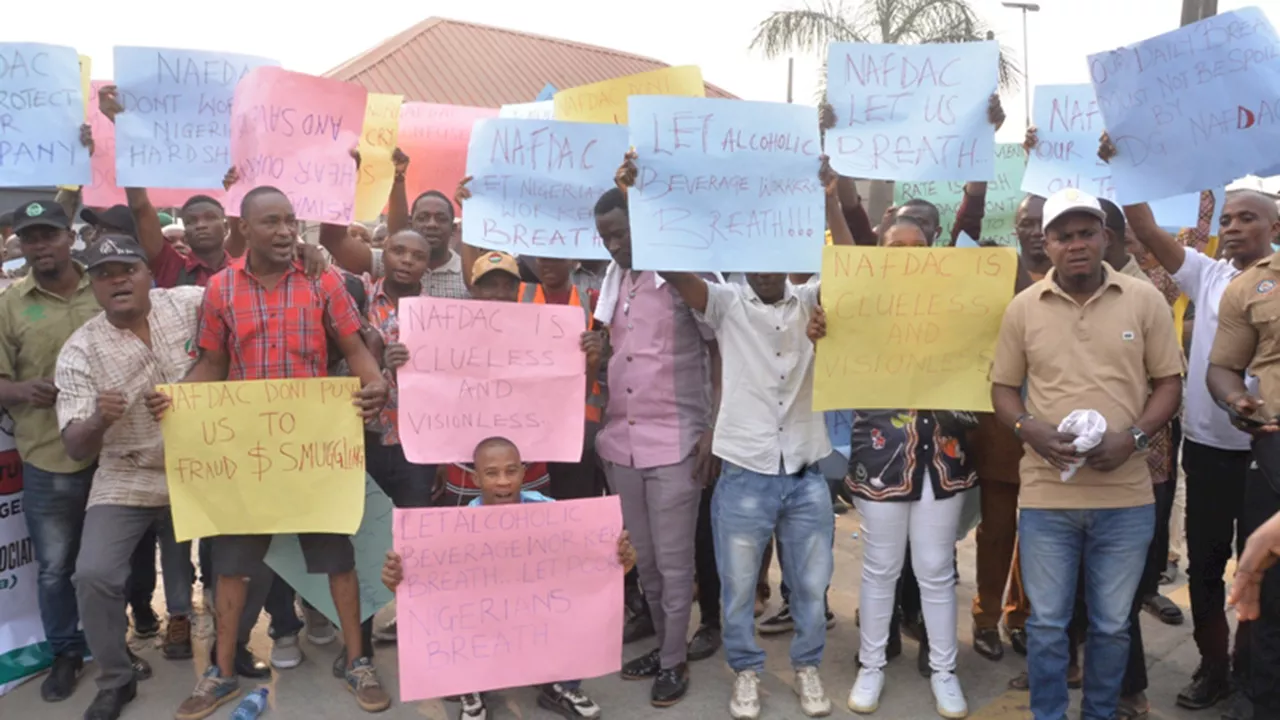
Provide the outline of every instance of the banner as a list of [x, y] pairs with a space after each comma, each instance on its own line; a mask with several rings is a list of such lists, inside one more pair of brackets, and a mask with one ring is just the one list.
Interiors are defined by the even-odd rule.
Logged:
[[567, 121], [626, 125], [628, 121], [628, 97], [643, 95], [705, 98], [705, 86], [700, 68], [695, 65], [664, 68], [559, 91], [553, 96], [555, 119]]
[[413, 463], [426, 464], [472, 461], [473, 451], [481, 440], [501, 435], [515, 443], [525, 461], [578, 462], [582, 458], [585, 419], [586, 367], [579, 340], [586, 327], [581, 307], [417, 297], [400, 299], [400, 341], [409, 348], [410, 361], [398, 370], [400, 439], [407, 458]]
[[466, 202], [469, 220], [462, 226], [463, 242], [470, 246], [535, 257], [607, 260], [611, 258], [596, 230], [593, 208], [602, 193], [615, 186], [615, 174], [628, 149], [627, 128], [613, 125], [498, 118], [476, 121], [467, 152], [466, 174], [473, 178], [469, 185], [472, 195]]
[[84, 122], [85, 114], [80, 56], [70, 47], [31, 43], [0, 43], [0, 130], [0, 187], [46, 186], [88, 183], [91, 176], [89, 151], [80, 142], [80, 127]]
[[361, 159], [357, 187], [355, 217], [362, 222], [377, 222], [387, 202], [394, 180], [393, 152], [397, 145], [400, 115], [403, 99], [401, 95], [370, 93], [367, 98], [367, 104], [359, 148]]
[[115, 157], [117, 180], [123, 187], [219, 188], [231, 162], [230, 148], [232, 101], [238, 82], [256, 67], [280, 65], [277, 61], [253, 56], [196, 50], [117, 46], [114, 50], [114, 76], [124, 110], [116, 119]]
[[[361, 621], [365, 621], [394, 599], [394, 595], [381, 583], [381, 570], [386, 554], [393, 547], [391, 534], [393, 503], [370, 476], [366, 474], [364, 492], [364, 513], [358, 530], [352, 538], [359, 589]], [[296, 534], [283, 534], [273, 537], [265, 562], [301, 596], [336, 625], [340, 627], [340, 620], [333, 602], [328, 575], [308, 573], [300, 544]]]
[[[406, 176], [406, 191], [410, 214], [415, 198], [427, 191], [436, 189], [452, 201], [459, 182], [465, 175], [468, 145], [473, 125], [479, 119], [497, 116], [498, 111], [487, 108], [445, 105], [421, 102], [403, 103], [400, 116], [399, 147], [409, 156], [410, 161]], [[460, 208], [454, 207], [461, 214]]]
[[1109, 161], [1116, 193], [1122, 204], [1133, 204], [1230, 184], [1236, 178], [1275, 167], [1275, 149], [1280, 146], [1280, 50], [1280, 40], [1266, 16], [1254, 6], [1214, 16], [1134, 44], [1087, 57], [1090, 74], [1107, 130], [1119, 153]]
[[177, 541], [228, 534], [269, 534], [319, 532], [353, 535], [361, 522], [365, 486], [363, 422], [352, 404], [352, 394], [360, 388], [358, 379], [338, 377], [162, 385], [156, 389], [172, 398], [172, 406], [160, 422], [165, 444], [166, 473]]
[[231, 112], [231, 155], [241, 180], [228, 191], [227, 206], [236, 214], [246, 193], [262, 184], [277, 187], [289, 197], [298, 220], [348, 225], [355, 218], [356, 168], [349, 151], [358, 145], [366, 107], [367, 91], [359, 85], [282, 70], [276, 67], [258, 67], [245, 76], [237, 86]]
[[813, 410], [910, 408], [938, 410], [991, 411], [989, 371], [1004, 309], [1012, 299], [1017, 263], [1016, 253], [1010, 248], [898, 248], [839, 246], [824, 249], [822, 275], [822, 302], [827, 318], [827, 336], [817, 343]]
[[[1017, 247], [1016, 224], [1015, 218], [1017, 207], [1025, 196], [1022, 187], [1025, 168], [1025, 152], [1019, 143], [1003, 143], [995, 145], [995, 177], [988, 182], [981, 240], [996, 243], [1003, 246]], [[964, 191], [964, 181], [946, 181], [901, 182], [894, 183], [894, 205], [899, 207], [912, 197], [927, 200], [937, 206], [942, 231], [938, 243], [945, 245], [950, 242], [951, 232]]]
[[995, 128], [988, 120], [989, 97], [997, 91], [999, 46], [995, 41], [978, 42], [907, 45], [833, 43], [829, 45], [827, 96], [837, 118], [836, 126], [826, 132], [826, 149], [833, 169], [844, 176], [882, 180], [991, 180]]
[[630, 142], [638, 154], [636, 187], [630, 194], [634, 268], [646, 270], [720, 272], [814, 272], [820, 267], [825, 228], [824, 192], [818, 176], [822, 146], [812, 107], [787, 104], [716, 99], [639, 96], [630, 99]]
[[52, 656], [45, 637], [37, 599], [37, 564], [23, 509], [22, 461], [18, 455], [13, 435], [13, 421], [6, 411], [0, 410], [0, 696], [51, 665]]
[[395, 509], [394, 546], [402, 558], [404, 578], [396, 592], [401, 702], [474, 692], [530, 686], [605, 675], [620, 670], [623, 615], [623, 568], [617, 563], [617, 539], [622, 530], [620, 501], [615, 497], [469, 508]]

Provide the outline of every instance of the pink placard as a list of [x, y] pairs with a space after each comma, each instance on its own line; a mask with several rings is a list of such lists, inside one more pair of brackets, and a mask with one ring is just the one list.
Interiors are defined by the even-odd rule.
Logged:
[[452, 200], [459, 181], [465, 176], [467, 149], [473, 125], [479, 119], [498, 116], [498, 110], [493, 108], [445, 105], [421, 102], [411, 102], [402, 104], [397, 144], [411, 159], [406, 175], [406, 192], [409, 203], [427, 190], [438, 190]]
[[623, 621], [623, 569], [617, 562], [617, 539], [622, 529], [620, 501], [615, 497], [468, 508], [394, 509], [393, 545], [402, 558], [404, 577], [396, 592], [401, 702], [601, 676], [620, 670]]
[[[98, 93], [100, 88], [113, 83], [110, 81], [96, 80], [91, 83], [89, 103], [89, 120], [95, 148], [91, 159], [92, 183], [82, 188], [82, 201], [85, 206], [101, 208], [127, 203], [125, 191], [116, 184], [115, 141], [115, 127], [99, 110]], [[192, 195], [206, 195], [222, 201], [225, 194], [222, 188], [203, 190], [159, 188], [148, 188], [148, 195], [153, 205], [158, 208], [181, 207]]]
[[258, 186], [274, 186], [290, 197], [297, 219], [338, 224], [350, 224], [354, 214], [357, 173], [350, 151], [357, 147], [364, 119], [367, 92], [362, 86], [269, 67], [252, 69], [237, 85], [232, 106], [231, 131], [231, 156], [241, 178], [228, 192], [228, 202], [237, 208], [246, 193]]
[[582, 458], [585, 416], [585, 357], [579, 346], [586, 320], [580, 307], [419, 297], [401, 299], [399, 307], [400, 341], [408, 347], [411, 360], [398, 371], [400, 440], [408, 460], [418, 464], [470, 462], [477, 443], [491, 436], [505, 436], [516, 444], [525, 461], [577, 462]]

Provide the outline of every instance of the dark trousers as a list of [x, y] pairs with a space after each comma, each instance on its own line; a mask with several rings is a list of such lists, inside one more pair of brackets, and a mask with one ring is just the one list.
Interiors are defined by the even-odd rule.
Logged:
[[126, 585], [126, 599], [136, 621], [140, 612], [152, 612], [152, 600], [157, 581], [156, 562], [157, 534], [154, 527], [148, 529], [140, 540], [130, 559], [130, 575]]
[[[1251, 452], [1222, 450], [1188, 440], [1184, 443], [1183, 465], [1186, 475], [1186, 523], [1188, 566], [1188, 586], [1195, 641], [1206, 669], [1226, 672], [1229, 666], [1230, 632], [1225, 609], [1224, 573], [1231, 556], [1242, 551], [1247, 535], [1242, 520], [1245, 503], [1245, 490]], [[1238, 631], [1234, 657], [1237, 675], [1241, 676], [1247, 666], [1247, 654], [1240, 645], [1247, 643], [1248, 632]]]
[[711, 515], [713, 510], [711, 506], [714, 487], [706, 487], [702, 492], [697, 523], [695, 531], [695, 577], [700, 617], [700, 625], [715, 628], [721, 628], [721, 584], [716, 559]]
[[[1143, 598], [1159, 593], [1159, 577], [1168, 564], [1168, 519], [1171, 514], [1176, 489], [1177, 473], [1171, 473], [1172, 477], [1166, 482], [1154, 485], [1156, 512], [1156, 534], [1149, 547], [1147, 558], [1135, 597], [1130, 615], [1130, 641], [1128, 662], [1121, 690], [1121, 696], [1130, 696], [1146, 690], [1148, 685], [1144, 648], [1140, 622], [1140, 614]], [[1162, 546], [1158, 541], [1162, 523], [1164, 527], [1165, 540]]]
[[[1260, 618], [1250, 624], [1249, 632], [1247, 693], [1254, 704], [1255, 716], [1259, 720], [1280, 718], [1280, 565], [1267, 571], [1262, 582]], [[1253, 443], [1254, 462], [1247, 473], [1242, 525], [1250, 533], [1280, 510], [1280, 437], [1272, 434], [1256, 438]]]
[[575, 463], [547, 463], [549, 482], [548, 495], [557, 501], [598, 497], [606, 494], [607, 483], [601, 463], [592, 447], [584, 447], [582, 461]]

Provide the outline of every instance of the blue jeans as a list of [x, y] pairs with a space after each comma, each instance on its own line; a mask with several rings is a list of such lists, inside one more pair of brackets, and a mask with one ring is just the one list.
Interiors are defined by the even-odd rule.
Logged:
[[25, 515], [38, 566], [38, 604], [47, 640], [54, 655], [86, 652], [87, 646], [80, 624], [75, 588], [72, 579], [79, 551], [87, 501], [95, 468], [90, 467], [73, 474], [50, 473], [24, 462], [23, 475]]
[[1155, 505], [1130, 508], [1093, 510], [1021, 510], [1019, 525], [1019, 550], [1024, 587], [1033, 611], [1027, 624], [1030, 707], [1035, 720], [1062, 720], [1067, 717], [1068, 628], [1073, 612], [1079, 566], [1083, 561], [1084, 595], [1088, 617], [1082, 720], [1109, 720], [1115, 715], [1128, 659], [1130, 611], [1155, 530]]
[[755, 640], [754, 610], [756, 587], [762, 556], [773, 535], [777, 534], [781, 568], [790, 593], [790, 607], [795, 626], [790, 655], [793, 668], [820, 665], [826, 637], [825, 595], [833, 570], [834, 519], [829, 486], [815, 465], [796, 475], [763, 475], [725, 461], [712, 499], [712, 520], [723, 607], [723, 639], [729, 666], [736, 672], [747, 670], [764, 671], [765, 654]]

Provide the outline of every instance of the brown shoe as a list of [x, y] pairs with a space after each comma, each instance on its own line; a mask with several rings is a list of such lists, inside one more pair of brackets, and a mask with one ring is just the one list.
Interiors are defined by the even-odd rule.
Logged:
[[211, 666], [204, 674], [189, 698], [182, 703], [174, 716], [175, 720], [200, 720], [214, 713], [217, 708], [237, 697], [240, 693], [238, 677], [221, 678], [217, 666]]
[[364, 711], [372, 713], [380, 712], [388, 709], [391, 703], [390, 696], [382, 686], [371, 661], [367, 658], [359, 658], [346, 670], [345, 681], [347, 689], [355, 696], [358, 704]]
[[175, 660], [181, 660], [190, 659], [193, 655], [191, 635], [191, 626], [189, 618], [184, 615], [176, 615], [168, 618], [162, 653], [166, 659]]

